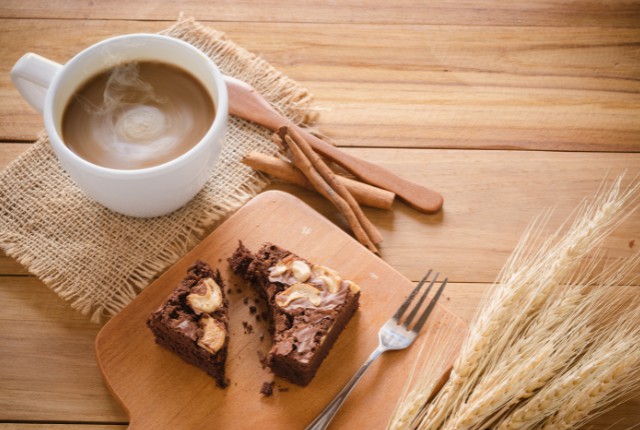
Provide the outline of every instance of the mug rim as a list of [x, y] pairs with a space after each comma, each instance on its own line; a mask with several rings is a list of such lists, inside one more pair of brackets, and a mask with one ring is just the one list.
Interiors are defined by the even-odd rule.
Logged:
[[[169, 36], [150, 33], [133, 33], [108, 38], [87, 47], [72, 57], [69, 61], [62, 65], [62, 69], [54, 78], [46, 95], [43, 114], [45, 124], [52, 146], [73, 159], [74, 163], [86, 171], [104, 176], [126, 178], [138, 176], [151, 176], [175, 169], [187, 162], [194, 152], [198, 152], [219, 133], [223, 133], [226, 126], [228, 114], [228, 94], [223, 75], [213, 60], [196, 47], [182, 40]], [[157, 165], [134, 169], [121, 169], [102, 166], [91, 162], [78, 155], [66, 145], [60, 131], [56, 126], [53, 116], [53, 104], [60, 85], [66, 78], [68, 73], [76, 64], [93, 51], [107, 45], [126, 40], [136, 40], [153, 39], [178, 46], [191, 52], [201, 59], [213, 76], [213, 81], [218, 100], [216, 104], [214, 94], [211, 94], [209, 85], [196, 76], [206, 89], [208, 94], [215, 106], [215, 116], [210, 126], [202, 138], [188, 150], [175, 158]], [[179, 67], [186, 71], [190, 72], [188, 68], [166, 61], [167, 64]], [[74, 90], [78, 89], [84, 81], [78, 83]], [[69, 102], [65, 100], [65, 105]]]

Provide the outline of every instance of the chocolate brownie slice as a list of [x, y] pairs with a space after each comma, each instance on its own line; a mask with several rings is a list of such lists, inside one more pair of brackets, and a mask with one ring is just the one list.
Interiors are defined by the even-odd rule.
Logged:
[[204, 370], [216, 380], [218, 386], [225, 388], [228, 384], [225, 375], [225, 365], [229, 340], [228, 325], [228, 301], [225, 295], [225, 289], [219, 271], [213, 272], [209, 265], [202, 261], [198, 261], [188, 269], [187, 275], [166, 300], [147, 320], [147, 324], [154, 334], [156, 343], [165, 347], [179, 356], [184, 360]]
[[310, 382], [340, 334], [359, 306], [360, 288], [352, 282], [341, 278], [335, 271], [321, 265], [313, 264], [290, 252], [270, 243], [265, 244], [254, 254], [241, 243], [228, 261], [232, 269], [253, 285], [268, 305], [270, 325], [273, 342], [267, 358], [267, 364], [275, 374], [303, 386]]

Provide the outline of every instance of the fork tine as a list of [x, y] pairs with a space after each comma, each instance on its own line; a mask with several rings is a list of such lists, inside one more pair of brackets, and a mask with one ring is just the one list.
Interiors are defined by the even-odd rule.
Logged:
[[433, 269], [430, 269], [427, 273], [414, 289], [403, 303], [398, 309], [394, 315], [393, 318], [397, 320], [402, 316], [422, 286], [426, 281], [426, 280], [430, 275]]
[[429, 316], [433, 310], [443, 291], [448, 281], [448, 278], [445, 278], [438, 290], [429, 304], [428, 307], [419, 319], [412, 331], [416, 333], [419, 333]]
[[403, 324], [406, 329], [411, 323], [415, 317], [430, 291], [439, 275], [439, 271], [430, 282], [428, 286], [415, 306]]

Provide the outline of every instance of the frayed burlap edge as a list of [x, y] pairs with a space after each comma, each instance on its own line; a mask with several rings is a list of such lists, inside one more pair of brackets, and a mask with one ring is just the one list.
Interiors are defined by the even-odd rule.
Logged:
[[[251, 181], [240, 189], [235, 190], [235, 195], [230, 195], [224, 206], [202, 213], [195, 225], [184, 226], [175, 239], [168, 244], [153, 260], [147, 260], [131, 273], [126, 283], [114, 290], [108, 301], [97, 303], [67, 282], [69, 274], [53, 266], [33, 253], [31, 247], [25, 246], [19, 237], [15, 237], [9, 232], [0, 232], [0, 246], [9, 257], [13, 258], [26, 268], [59, 296], [70, 303], [71, 307], [84, 315], [91, 315], [91, 321], [97, 323], [116, 314], [126, 307], [149, 283], [152, 279], [198, 244], [216, 223], [239, 208], [265, 188], [270, 183], [264, 176], [257, 174]], [[24, 154], [13, 162], [22, 163], [29, 154]]]
[[[70, 302], [71, 307], [86, 315], [91, 315], [91, 320], [95, 322], [114, 315], [128, 305], [151, 280], [199, 242], [214, 224], [230, 214], [260, 192], [269, 182], [266, 177], [256, 172], [251, 171], [242, 185], [214, 204], [198, 209], [191, 222], [183, 225], [176, 231], [174, 237], [159, 253], [143, 262], [130, 272], [123, 283], [98, 300], [69, 282], [70, 274], [33, 251], [24, 237], [6, 228], [0, 229], [0, 245], [6, 254], [19, 262], [62, 298]], [[220, 32], [200, 24], [193, 19], [180, 17], [179, 21], [161, 33], [185, 40], [212, 57], [224, 71], [227, 62], [242, 61], [242, 67], [230, 74], [251, 84], [269, 100], [282, 113], [295, 123], [306, 125], [317, 115], [311, 106], [312, 99], [307, 90], [275, 69], [264, 60], [236, 45]], [[35, 172], [44, 159], [58, 166], [46, 134], [42, 133], [32, 147], [14, 161], [0, 175], [0, 179], [28, 166]], [[266, 137], [265, 131], [256, 126], [256, 139]], [[94, 202], [86, 201], [96, 210], [106, 210]], [[0, 201], [4, 201], [8, 190], [0, 189]], [[243, 121], [233, 117], [230, 121]], [[114, 218], [124, 217], [113, 213]], [[189, 210], [188, 206], [178, 211]]]

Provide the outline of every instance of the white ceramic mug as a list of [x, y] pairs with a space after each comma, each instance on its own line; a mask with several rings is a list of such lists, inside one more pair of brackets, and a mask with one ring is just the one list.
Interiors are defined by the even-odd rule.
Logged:
[[[175, 38], [153, 34], [133, 34], [111, 38], [90, 46], [62, 65], [31, 53], [26, 54], [16, 63], [11, 72], [11, 79], [23, 98], [42, 114], [52, 147], [61, 164], [80, 188], [91, 198], [112, 210], [127, 215], [139, 217], [152, 217], [167, 214], [183, 206], [201, 190], [220, 156], [225, 134], [228, 114], [228, 98], [223, 76], [210, 58], [193, 46]], [[155, 61], [177, 66], [188, 71], [200, 81], [209, 93], [216, 110], [215, 119], [203, 138], [187, 152], [161, 165], [131, 170], [122, 170], [104, 167], [91, 163], [77, 155], [64, 144], [61, 133], [64, 110], [73, 94], [90, 78], [103, 71], [119, 64], [133, 61]]]

